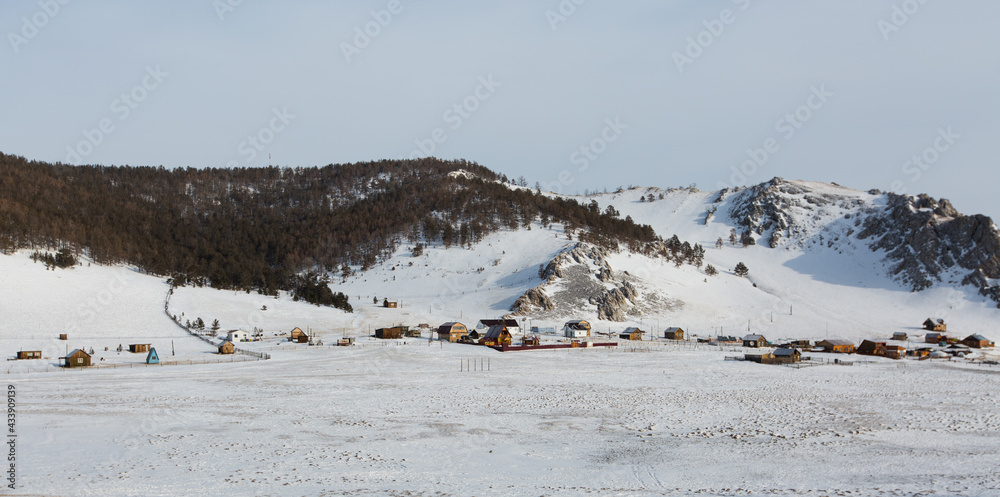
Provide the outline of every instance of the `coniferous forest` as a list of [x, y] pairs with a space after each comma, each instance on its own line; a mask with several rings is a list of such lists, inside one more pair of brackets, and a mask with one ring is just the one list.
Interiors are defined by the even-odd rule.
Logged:
[[[507, 178], [470, 161], [396, 160], [302, 168], [164, 169], [160, 167], [72, 166], [29, 161], [19, 156], [0, 154], [0, 251], [67, 249], [74, 256], [86, 255], [101, 264], [130, 263], [151, 274], [169, 277], [178, 285], [192, 284], [227, 289], [256, 290], [273, 295], [278, 290], [293, 290], [307, 300], [331, 301], [338, 296], [316, 291], [316, 274], [346, 275], [369, 268], [404, 244], [430, 243], [464, 248], [499, 230], [560, 223], [580, 240], [607, 246], [625, 245], [636, 251], [657, 239], [652, 228], [568, 199], [548, 197], [528, 188], [511, 188]], [[472, 175], [448, 175], [462, 168]]]

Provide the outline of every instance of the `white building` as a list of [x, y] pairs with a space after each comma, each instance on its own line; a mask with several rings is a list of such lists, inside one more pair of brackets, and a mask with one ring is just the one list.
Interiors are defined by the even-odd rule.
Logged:
[[241, 342], [250, 341], [250, 337], [248, 331], [238, 330], [230, 330], [227, 336], [227, 340], [234, 343]]

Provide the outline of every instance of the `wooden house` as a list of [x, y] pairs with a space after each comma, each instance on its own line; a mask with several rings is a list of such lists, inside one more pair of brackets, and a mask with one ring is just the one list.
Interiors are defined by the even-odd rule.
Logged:
[[768, 342], [764, 336], [757, 334], [750, 334], [742, 337], [742, 343], [744, 347], [758, 348], [767, 346]]
[[720, 335], [715, 338], [714, 342], [721, 344], [737, 344], [741, 342], [741, 340], [734, 336], [724, 336]]
[[822, 348], [825, 352], [851, 354], [855, 352], [855, 346], [853, 342], [847, 340], [835, 339], [828, 339], [816, 343], [816, 346]]
[[64, 357], [64, 366], [68, 368], [81, 367], [86, 367], [91, 366], [91, 355], [81, 349], [76, 349]]
[[445, 340], [451, 342], [458, 342], [462, 336], [468, 334], [468, 329], [464, 324], [457, 322], [446, 322], [438, 327], [437, 333], [439, 340]]
[[923, 324], [923, 328], [929, 331], [933, 331], [940, 332], [947, 331], [947, 325], [943, 319], [928, 318]]
[[383, 303], [383, 307], [386, 308], [398, 308], [398, 302], [394, 300], [392, 300], [384, 299]]
[[480, 340], [480, 345], [511, 345], [511, 335], [505, 325], [493, 325]]
[[402, 327], [392, 327], [390, 328], [382, 328], [376, 329], [375, 333], [375, 337], [379, 339], [402, 339]]
[[861, 355], [878, 356], [884, 356], [886, 343], [885, 341], [881, 341], [863, 340], [856, 350], [857, 354]]
[[572, 320], [567, 322], [566, 322], [562, 330], [567, 338], [581, 338], [590, 337], [592, 329], [590, 323], [584, 320]]
[[962, 344], [971, 348], [983, 348], [994, 347], [994, 343], [983, 336], [978, 334], [974, 334], [962, 340]]
[[886, 344], [884, 356], [888, 358], [895, 359], [901, 359], [905, 358], [907, 350], [905, 346], [901, 345]]
[[146, 358], [146, 364], [159, 364], [160, 362], [158, 355], [155, 348], [150, 348]]
[[915, 357], [919, 359], [926, 358], [924, 357], [929, 357], [933, 350], [929, 347], [919, 347], [919, 348], [908, 350], [906, 354], [908, 356]]
[[664, 332], [664, 338], [672, 340], [684, 340], [685, 334], [684, 330], [679, 327], [669, 327]]
[[235, 347], [233, 343], [227, 340], [222, 343], [218, 348], [218, 354], [235, 354]]
[[771, 353], [770, 362], [776, 364], [797, 363], [801, 362], [801, 352], [796, 348], [778, 348]]
[[337, 340], [337, 346], [349, 346], [354, 345], [355, 341], [355, 338], [351, 337], [344, 337]]
[[908, 339], [908, 334], [904, 332], [894, 332], [891, 338], [891, 340], [900, 341], [907, 341]]
[[148, 353], [148, 352], [152, 344], [129, 344], [129, 351], [132, 353]]
[[489, 329], [494, 326], [501, 325], [506, 327], [509, 333], [516, 335], [521, 333], [520, 324], [514, 319], [482, 319], [477, 322], [475, 329], [481, 334], [487, 333]]
[[[295, 327], [290, 333], [289, 340], [293, 342], [304, 343], [308, 342], [308, 336], [301, 328]], [[304, 342], [301, 338], [305, 337]]]
[[60, 340], [68, 340], [68, 335], [66, 334], [60, 334], [59, 337]]
[[40, 359], [42, 358], [42, 351], [22, 351], [17, 352], [16, 358], [19, 360]]
[[945, 334], [937, 332], [934, 332], [925, 334], [925, 343], [936, 344], [943, 342], [947, 342], [948, 338]]
[[618, 337], [623, 340], [637, 341], [642, 340], [642, 336], [645, 332], [636, 327], [629, 327], [624, 330]]

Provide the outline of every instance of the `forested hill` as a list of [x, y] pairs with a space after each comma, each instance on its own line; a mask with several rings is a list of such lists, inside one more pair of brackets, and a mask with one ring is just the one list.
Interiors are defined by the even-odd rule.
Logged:
[[[255, 289], [268, 292], [296, 287], [305, 271], [341, 272], [367, 268], [396, 250], [401, 243], [442, 243], [447, 246], [467, 246], [493, 231], [527, 226], [533, 221], [547, 225], [555, 221], [581, 231], [581, 238], [604, 246], [622, 242], [636, 248], [655, 239], [653, 228], [617, 218], [571, 200], [554, 199], [525, 188], [510, 188], [506, 178], [472, 162], [430, 159], [360, 163], [311, 168], [170, 169], [149, 167], [65, 166], [29, 161], [22, 157], [0, 154], [0, 250], [7, 252], [24, 248], [45, 249], [68, 248], [102, 263], [130, 263], [150, 273], [222, 288]], [[462, 169], [470, 174], [449, 174]]]

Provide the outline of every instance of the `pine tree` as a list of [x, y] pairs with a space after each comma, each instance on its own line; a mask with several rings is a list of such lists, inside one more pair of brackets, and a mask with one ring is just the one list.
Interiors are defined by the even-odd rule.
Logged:
[[218, 319], [214, 319], [216, 320], [213, 320], [211, 328], [214, 331], [218, 331], [220, 328], [220, 324]]
[[746, 265], [742, 262], [738, 262], [734, 270], [734, 273], [741, 277], [745, 276], [750, 272]]
[[715, 245], [717, 249], [722, 249], [724, 244], [722, 237], [719, 237], [717, 240]]
[[715, 276], [717, 273], [718, 275], [718, 271], [712, 264], [708, 264], [705, 269], [705, 273], [710, 276]]

